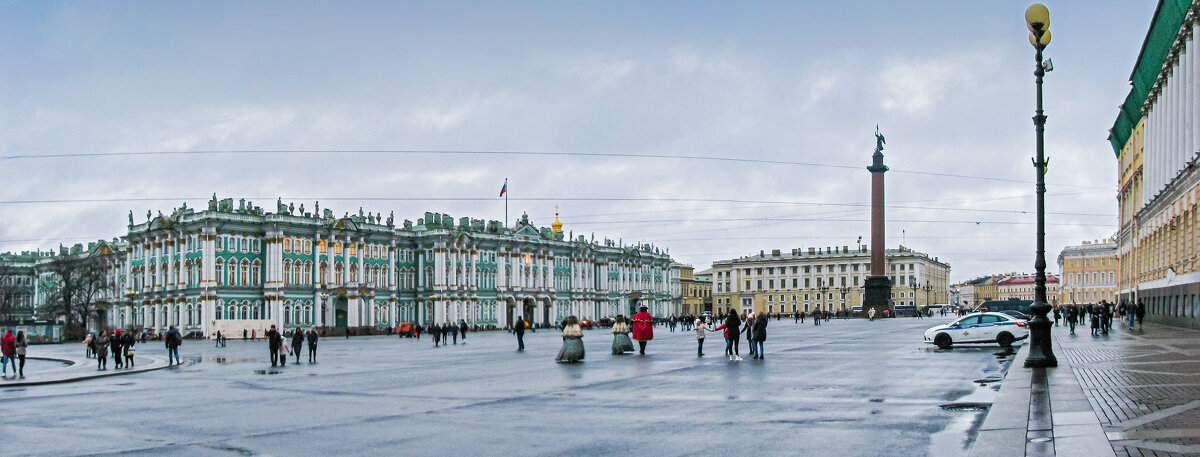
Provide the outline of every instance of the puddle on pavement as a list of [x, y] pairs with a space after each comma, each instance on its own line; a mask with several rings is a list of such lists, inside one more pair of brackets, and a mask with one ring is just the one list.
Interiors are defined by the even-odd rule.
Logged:
[[990, 403], [960, 402], [956, 402], [954, 403], [950, 403], [939, 405], [943, 410], [952, 411], [964, 411], [968, 412], [985, 411], [990, 407]]
[[255, 370], [254, 372], [255, 374], [264, 375], [273, 375], [277, 374], [282, 373], [282, 371], [274, 370]]
[[195, 357], [190, 359], [195, 363], [209, 362], [228, 365], [228, 364], [243, 363], [262, 363], [262, 358], [238, 358], [223, 356], [204, 356], [202, 357]]

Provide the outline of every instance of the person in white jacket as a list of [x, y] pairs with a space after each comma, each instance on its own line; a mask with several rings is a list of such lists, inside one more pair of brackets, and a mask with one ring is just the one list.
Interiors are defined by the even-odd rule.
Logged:
[[713, 329], [707, 321], [703, 321], [699, 318], [696, 318], [694, 326], [697, 334], [698, 350], [698, 357], [704, 356], [703, 351], [703, 346], [705, 339], [705, 333], [714, 331]]

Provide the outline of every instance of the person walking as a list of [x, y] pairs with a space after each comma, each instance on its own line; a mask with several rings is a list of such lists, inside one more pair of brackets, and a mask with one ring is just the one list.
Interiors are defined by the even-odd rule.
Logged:
[[286, 366], [286, 362], [288, 357], [288, 346], [286, 336], [281, 332], [279, 335], [280, 344], [279, 342], [279, 362], [281, 367]]
[[1074, 334], [1077, 320], [1077, 315], [1078, 311], [1075, 306], [1068, 306], [1066, 313], [1066, 320], [1071, 334]]
[[270, 356], [271, 366], [274, 367], [278, 365], [279, 352], [282, 345], [282, 339], [274, 325], [272, 324], [270, 328], [266, 333], [266, 339], [267, 337]]
[[525, 331], [525, 322], [523, 318], [519, 316], [514, 324], [513, 331], [517, 338], [518, 344], [518, 352], [524, 351], [525, 347], [523, 342], [523, 338]]
[[614, 323], [611, 332], [613, 334], [612, 355], [620, 355], [634, 350], [632, 341], [630, 337], [631, 329], [626, 319], [623, 315], [619, 314], [614, 318]]
[[1146, 310], [1146, 306], [1145, 308], [1144, 302], [1139, 299], [1137, 303], [1135, 312], [1138, 325], [1138, 328], [1141, 329], [1143, 324], [1143, 320]]
[[752, 339], [752, 328], [756, 320], [756, 315], [752, 312], [744, 314], [743, 326], [739, 331], [739, 337], [744, 334], [749, 347], [750, 354], [753, 358], [757, 358], [755, 351], [756, 349]]
[[815, 310], [814, 310], [811, 316], [815, 326], [819, 326], [821, 321], [821, 317], [820, 315], [821, 311], [819, 309]]
[[14, 375], [15, 378], [18, 372], [16, 364], [16, 349], [15, 338], [10, 330], [6, 330], [4, 335], [0, 339], [0, 375], [7, 378], [7, 368], [10, 363], [13, 367]]
[[639, 348], [639, 354], [644, 356], [647, 343], [653, 339], [653, 318], [648, 311], [647, 306], [639, 306], [639, 312], [633, 316], [632, 333], [632, 339], [638, 342]]
[[304, 330], [298, 325], [293, 332], [291, 344], [292, 346], [292, 351], [295, 357], [295, 363], [299, 364], [299, 358], [302, 352], [305, 334]]
[[24, 378], [23, 369], [25, 361], [28, 344], [24, 330], [19, 330], [15, 339], [15, 351], [19, 364], [17, 367], [17, 374], [19, 378]]
[[435, 345], [435, 347], [439, 347], [439, 343], [442, 337], [442, 331], [440, 326], [436, 323], [431, 325], [430, 330], [431, 338]]
[[1055, 327], [1059, 326], [1059, 321], [1061, 317], [1061, 307], [1056, 305], [1053, 309], [1053, 313], [1054, 325]]
[[462, 338], [463, 344], [467, 344], [466, 337], [467, 339], [467, 332], [469, 329], [469, 327], [465, 320], [460, 319], [459, 328]]
[[110, 339], [110, 348], [112, 355], [115, 369], [121, 369], [123, 365], [122, 348], [123, 344], [123, 340], [119, 329], [115, 329]]
[[556, 357], [555, 360], [559, 362], [577, 362], [583, 360], [585, 355], [585, 351], [582, 339], [583, 335], [576, 316], [570, 315], [565, 318], [562, 334], [563, 345]]
[[92, 334], [88, 333], [83, 340], [86, 350], [85, 358], [92, 358], [94, 355], [94, 341]]
[[107, 355], [109, 348], [109, 339], [106, 332], [102, 330], [93, 343], [94, 350], [98, 365], [98, 370], [107, 370]]
[[133, 332], [127, 329], [123, 334], [123, 339], [124, 341], [122, 353], [124, 357], [124, 364], [127, 369], [130, 369], [134, 367], [134, 346], [136, 342], [136, 338], [133, 333]]
[[731, 308], [727, 314], [725, 321], [718, 327], [713, 330], [724, 330], [724, 335], [726, 344], [726, 348], [725, 352], [730, 361], [738, 361], [742, 360], [738, 351], [740, 337], [736, 332], [741, 328], [741, 321], [736, 312]]
[[174, 365], [181, 365], [178, 349], [182, 342], [182, 336], [178, 329], [172, 324], [164, 336], [164, 341], [168, 352], [169, 366]]
[[756, 359], [764, 359], [763, 345], [767, 337], [766, 328], [769, 320], [764, 316], [762, 312], [760, 312], [753, 325], [753, 336], [751, 344], [755, 349], [754, 353]]
[[702, 322], [698, 317], [693, 324], [697, 335], [697, 356], [700, 357], [704, 356], [703, 347], [706, 337], [706, 332], [711, 332], [715, 330], [711, 328], [708, 322]]
[[319, 335], [316, 331], [315, 327], [310, 327], [306, 334], [307, 344], [308, 342], [309, 359], [309, 363], [316, 363], [316, 354]]
[[1096, 305], [1089, 305], [1089, 312], [1091, 333], [1094, 337], [1098, 335], [1100, 324], [1100, 313], [1099, 313]]

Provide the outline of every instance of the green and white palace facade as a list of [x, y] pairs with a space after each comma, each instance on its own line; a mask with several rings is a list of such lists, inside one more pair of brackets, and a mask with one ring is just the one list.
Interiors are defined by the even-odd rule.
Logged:
[[[557, 219], [552, 227], [535, 227], [525, 214], [510, 228], [499, 222], [428, 213], [414, 223], [370, 214], [336, 216], [328, 209], [311, 212], [278, 202], [275, 213], [231, 198], [219, 201], [215, 198], [200, 212], [184, 206], [135, 224], [131, 213], [126, 237], [108, 245], [124, 248], [123, 260], [117, 255], [111, 299], [99, 305], [98, 322], [110, 327], [164, 330], [171, 325], [212, 338], [217, 329], [239, 338], [244, 330], [261, 331], [273, 324], [285, 328], [322, 326], [334, 333], [376, 331], [408, 322], [427, 324], [465, 321], [470, 326], [504, 328], [520, 316], [538, 324], [551, 325], [570, 315], [591, 319], [631, 313], [640, 305], [648, 306], [657, 317], [677, 312], [678, 297], [671, 296], [672, 262], [666, 251], [647, 245], [626, 246], [613, 240], [598, 241], [565, 236]], [[46, 294], [34, 294], [35, 301], [47, 300]]]

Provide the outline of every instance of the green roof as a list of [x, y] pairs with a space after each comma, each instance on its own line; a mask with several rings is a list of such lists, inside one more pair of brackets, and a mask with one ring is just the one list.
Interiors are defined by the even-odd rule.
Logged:
[[1133, 129], [1141, 119], [1141, 109], [1163, 66], [1164, 62], [1186, 16], [1191, 0], [1160, 0], [1130, 78], [1131, 88], [1121, 107], [1120, 111], [1108, 138], [1118, 158]]

